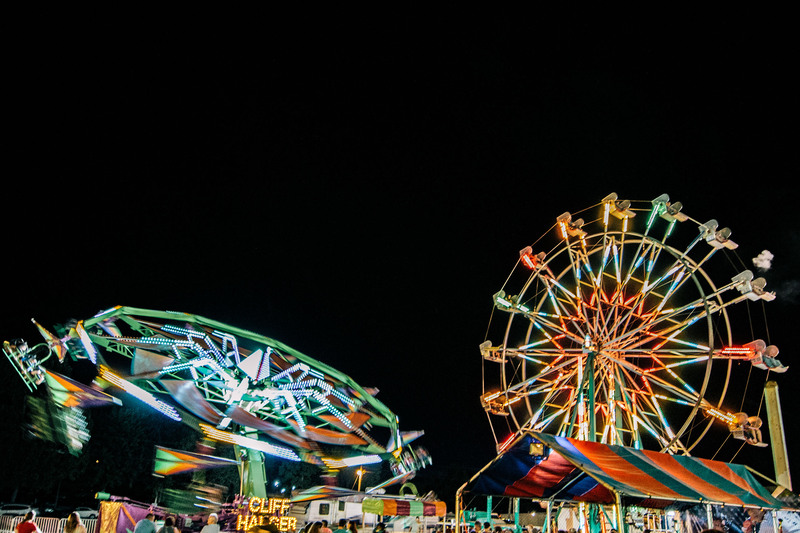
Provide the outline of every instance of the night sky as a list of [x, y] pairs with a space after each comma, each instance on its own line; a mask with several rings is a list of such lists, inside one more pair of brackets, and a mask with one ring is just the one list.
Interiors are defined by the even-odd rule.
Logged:
[[[492, 307], [491, 300], [518, 258], [518, 251], [548, 230], [560, 213], [592, 206], [612, 191], [624, 198], [649, 200], [665, 192], [698, 218], [715, 218], [731, 229], [745, 262], [766, 248], [776, 256], [766, 279], [779, 298], [767, 306], [770, 336], [785, 364], [793, 365], [792, 319], [797, 316], [798, 239], [795, 221], [798, 104], [795, 78], [797, 47], [787, 22], [747, 17], [629, 27], [476, 16], [473, 20], [402, 17], [360, 25], [271, 21], [259, 32], [251, 28], [230, 40], [206, 25], [183, 38], [165, 38], [166, 30], [149, 28], [122, 36], [106, 28], [102, 36], [33, 34], [5, 68], [13, 96], [6, 101], [8, 131], [2, 217], [5, 251], [1, 337], [37, 339], [30, 318], [49, 326], [117, 305], [185, 311], [265, 334], [349, 374], [362, 385], [380, 388], [379, 398], [399, 416], [402, 430], [426, 430], [420, 442], [434, 457], [425, 480], [450, 467], [475, 472], [494, 457], [494, 443], [481, 404], [480, 351]], [[795, 369], [779, 376], [793, 470], [800, 461], [792, 391]], [[768, 451], [745, 449], [735, 458], [772, 474]]]

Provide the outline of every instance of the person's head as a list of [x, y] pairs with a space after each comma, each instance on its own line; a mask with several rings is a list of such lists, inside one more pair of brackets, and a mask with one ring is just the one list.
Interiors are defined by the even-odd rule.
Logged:
[[155, 517], [154, 513], [148, 513], [145, 518], [146, 519], [152, 521], [156, 520], [155, 519]]
[[490, 523], [488, 522], [484, 522], [483, 524], [483, 528], [485, 529], [489, 529], [490, 527]]
[[165, 518], [164, 526], [167, 527], [171, 527], [174, 525], [174, 521], [172, 517], [169, 516]]
[[329, 521], [325, 520], [320, 521], [322, 522], [322, 527], [326, 527], [328, 526], [328, 522]]
[[314, 522], [309, 530], [310, 533], [319, 533], [320, 530], [322, 526], [322, 522], [316, 521], [318, 522]]
[[218, 522], [218, 517], [216, 513], [211, 513], [208, 518], [208, 524], [214, 524]]
[[255, 525], [248, 529], [246, 533], [280, 533], [275, 525], [276, 524], [267, 523], [262, 525]]
[[67, 516], [66, 528], [69, 530], [73, 530], [77, 525], [81, 523], [80, 515], [76, 512], [72, 512]]
[[32, 511], [28, 511], [24, 517], [23, 521], [27, 521], [32, 520], [36, 517], [36, 515], [35, 511], [31, 510]]

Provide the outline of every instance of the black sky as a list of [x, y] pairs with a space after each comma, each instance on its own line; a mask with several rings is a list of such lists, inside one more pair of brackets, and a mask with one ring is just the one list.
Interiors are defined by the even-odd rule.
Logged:
[[[274, 20], [260, 32], [248, 28], [232, 39], [208, 24], [184, 36], [150, 27], [118, 36], [108, 25], [102, 35], [33, 33], [20, 40], [7, 72], [9, 129], [2, 223], [6, 250], [2, 337], [35, 336], [30, 317], [49, 325], [118, 305], [192, 312], [271, 336], [381, 390], [380, 398], [399, 415], [403, 430], [422, 429], [436, 466], [466, 465], [477, 469], [492, 458], [494, 443], [478, 399], [481, 387], [479, 352], [491, 309], [490, 297], [501, 286], [521, 249], [546, 231], [561, 212], [588, 207], [612, 191], [629, 198], [651, 199], [665, 192], [696, 214], [731, 227], [746, 259], [766, 248], [775, 253], [775, 268], [766, 277], [780, 298], [769, 310], [771, 340], [791, 359], [791, 323], [796, 314], [797, 237], [793, 209], [797, 175], [796, 46], [790, 26], [778, 16], [764, 23], [759, 17], [614, 25], [492, 17], [467, 19], [404, 17], [346, 26], [327, 20], [312, 24]], [[784, 419], [791, 419], [792, 371], [778, 378], [784, 392]], [[800, 437], [791, 430], [790, 459]]]

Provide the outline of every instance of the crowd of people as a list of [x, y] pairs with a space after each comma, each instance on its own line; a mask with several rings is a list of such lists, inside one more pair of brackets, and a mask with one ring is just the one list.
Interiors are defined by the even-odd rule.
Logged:
[[[333, 530], [330, 528], [327, 520], [316, 521], [307, 523], [298, 533], [359, 533], [358, 524], [356, 521], [351, 521], [344, 519], [340, 519], [338, 523], [337, 529]], [[376, 527], [375, 532], [381, 533]]]
[[[175, 524], [175, 518], [168, 516], [165, 518], [164, 523], [160, 528], [156, 529], [154, 513], [148, 513], [144, 519], [138, 521], [135, 526], [133, 533], [181, 533]], [[29, 511], [15, 529], [15, 533], [42, 533], [35, 521], [36, 517], [36, 511]], [[63, 529], [64, 533], [87, 533], [87, 529], [77, 512], [73, 512], [68, 515]], [[220, 528], [217, 514], [213, 513], [209, 515], [207, 524], [204, 525], [200, 533], [220, 533]]]
[[[333, 531], [329, 526], [327, 520], [316, 521], [307, 523], [298, 533], [369, 533], [363, 530], [359, 530], [359, 522], [342, 519], [338, 521], [338, 527]], [[173, 517], [167, 516], [162, 527], [156, 529], [154, 513], [148, 513], [144, 519], [138, 521], [132, 533], [182, 533], [177, 527]], [[15, 529], [15, 533], [42, 533], [35, 521], [36, 515], [35, 511], [29, 511]], [[87, 529], [77, 512], [72, 512], [68, 516], [64, 525], [63, 533], [87, 533]], [[489, 522], [476, 521], [469, 526], [468, 533], [509, 533], [510, 529], [505, 529], [498, 525], [493, 527]], [[199, 533], [220, 533], [218, 514], [212, 513]], [[721, 518], [714, 519], [713, 527], [703, 530], [702, 533], [727, 533], [728, 529]], [[748, 518], [743, 526], [743, 533], [758, 533], [759, 521]], [[418, 517], [410, 529], [410, 533], [425, 533]], [[386, 525], [380, 522], [374, 527], [371, 533], [386, 533]], [[529, 525], [523, 527], [524, 533], [541, 533], [541, 529]], [[247, 533], [278, 533], [269, 527], [259, 526], [257, 531]], [[783, 520], [779, 520], [775, 533], [783, 533]], [[435, 533], [454, 533], [449, 526], [443, 532], [440, 526]], [[558, 533], [577, 533], [574, 529]], [[651, 529], [644, 529], [642, 533], [650, 533]], [[610, 533], [618, 533], [613, 528]]]
[[[36, 513], [34, 510], [27, 512], [23, 519], [15, 528], [15, 533], [42, 533], [35, 521]], [[68, 516], [64, 526], [64, 533], [87, 533], [87, 530], [81, 519], [80, 515], [76, 512], [72, 512]]]
[[[332, 530], [329, 526], [327, 520], [322, 520], [308, 523], [297, 533], [370, 533], [365, 529], [359, 529], [359, 522], [353, 520], [339, 519], [337, 528]], [[418, 517], [410, 528], [410, 533], [424, 533], [420, 519]], [[371, 531], [371, 533], [386, 533], [386, 524], [380, 521]]]
[[[476, 521], [470, 525], [469, 533], [506, 533], [514, 531], [514, 525], [504, 528], [499, 525], [492, 526], [491, 522], [484, 522]], [[522, 526], [522, 528], [524, 533], [541, 533], [541, 528], [535, 527], [530, 525]], [[576, 533], [573, 529], [570, 533]]]

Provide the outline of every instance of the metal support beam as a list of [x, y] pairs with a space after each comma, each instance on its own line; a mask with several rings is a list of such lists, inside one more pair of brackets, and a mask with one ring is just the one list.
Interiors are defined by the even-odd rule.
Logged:
[[616, 502], [614, 508], [615, 512], [616, 528], [619, 533], [628, 533], [628, 526], [625, 520], [626, 511], [623, 505], [622, 495], [620, 492], [616, 492], [615, 495]]
[[548, 500], [547, 503], [546, 514], [545, 525], [544, 529], [545, 533], [557, 533], [552, 530], [552, 510], [553, 504], [552, 500]]
[[792, 489], [783, 423], [778, 387], [777, 383], [773, 381], [768, 381], [765, 386], [765, 400], [775, 474], [775, 480], [781, 485], [792, 491]]
[[241, 458], [240, 469], [240, 493], [247, 496], [265, 498], [267, 497], [266, 488], [266, 480], [264, 460], [263, 454], [259, 451], [249, 449], [237, 446], [235, 446], [236, 453]]

